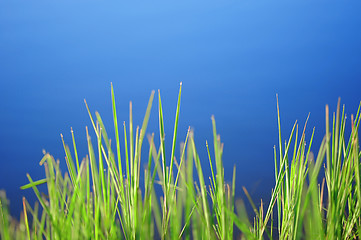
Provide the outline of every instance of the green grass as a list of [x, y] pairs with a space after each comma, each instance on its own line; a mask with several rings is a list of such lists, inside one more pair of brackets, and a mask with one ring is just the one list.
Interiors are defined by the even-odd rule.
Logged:
[[[134, 128], [131, 103], [128, 123], [123, 123], [124, 136], [118, 135], [122, 128], [118, 124], [116, 102], [112, 85], [111, 94], [115, 135], [115, 142], [110, 139], [99, 113], [92, 114], [85, 101], [91, 122], [91, 129], [86, 128], [88, 153], [83, 160], [79, 161], [74, 133], [71, 128], [71, 149], [62, 137], [66, 158], [67, 172], [62, 174], [59, 164], [49, 153], [44, 152], [44, 156], [40, 163], [45, 169], [46, 179], [34, 180], [27, 174], [29, 183], [21, 187], [23, 189], [32, 188], [39, 201], [33, 207], [23, 198], [23, 213], [20, 218], [20, 222], [16, 222], [8, 213], [8, 203], [4, 192], [0, 192], [0, 239], [167, 239], [232, 239], [237, 236], [243, 239], [358, 239], [361, 235], [361, 194], [360, 161], [361, 153], [359, 148], [358, 129], [360, 121], [360, 106], [355, 116], [351, 116], [351, 129], [346, 130], [345, 107], [341, 110], [340, 101], [330, 123], [329, 109], [326, 105], [326, 133], [316, 155], [311, 152], [314, 130], [309, 138], [305, 134], [308, 117], [301, 133], [296, 121], [287, 140], [282, 139], [279, 107], [277, 98], [277, 110], [279, 134], [279, 146], [274, 148], [275, 183], [268, 206], [262, 203], [257, 207], [244, 187], [244, 191], [254, 210], [256, 216], [250, 220], [241, 199], [235, 199], [235, 188], [236, 171], [234, 167], [231, 186], [225, 182], [223, 162], [222, 163], [223, 145], [217, 132], [215, 120], [212, 116], [213, 134], [213, 141], [211, 145], [206, 144], [209, 166], [200, 164], [207, 161], [201, 160], [198, 154], [193, 132], [190, 128], [182, 141], [177, 140], [182, 85], [180, 85], [175, 117], [171, 149], [166, 150], [163, 113], [160, 93], [158, 91], [158, 108], [159, 134], [146, 135], [155, 92], [151, 93], [142, 126]], [[47, 194], [41, 193], [37, 187], [42, 184], [47, 184]], [[203, 168], [210, 168], [211, 176], [206, 178], [203, 173]], [[175, 151], [177, 145], [181, 146], [180, 156], [176, 156]], [[155, 188], [162, 188], [162, 195], [157, 194]], [[148, 154], [144, 154], [143, 148], [148, 148]], [[147, 163], [144, 170], [140, 164]], [[346, 131], [351, 133], [346, 140]], [[324, 175], [324, 180], [318, 181]]]

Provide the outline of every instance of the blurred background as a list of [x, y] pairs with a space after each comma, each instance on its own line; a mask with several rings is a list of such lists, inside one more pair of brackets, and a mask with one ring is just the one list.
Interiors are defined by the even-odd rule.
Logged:
[[[80, 157], [87, 155], [85, 126], [92, 126], [82, 99], [86, 98], [92, 112], [96, 110], [100, 112], [111, 136], [114, 140], [111, 106], [110, 83], [114, 85], [118, 111], [118, 121], [128, 123], [129, 101], [133, 102], [134, 123], [141, 125], [151, 91], [160, 89], [164, 111], [168, 156], [170, 151], [179, 84], [183, 82], [182, 99], [178, 133], [179, 142], [184, 140], [189, 125], [194, 129], [196, 142], [206, 176], [210, 176], [205, 141], [212, 142], [211, 115], [215, 116], [218, 131], [224, 144], [224, 164], [226, 181], [231, 181], [233, 166], [237, 167], [236, 194], [242, 197], [241, 186], [246, 186], [257, 204], [263, 199], [267, 203], [274, 183], [273, 146], [278, 144], [276, 94], [279, 96], [283, 137], [287, 138], [296, 119], [302, 127], [310, 112], [306, 139], [310, 138], [314, 126], [315, 137], [312, 149], [316, 153], [325, 131], [324, 110], [325, 104], [330, 104], [331, 111], [335, 112], [338, 96], [346, 106], [346, 114], [356, 113], [361, 97], [361, 1], [253, 1], [249, 0], [203, 1], [74, 1], [4, 1], [0, 2], [0, 189], [5, 190], [10, 201], [10, 210], [15, 217], [19, 217], [22, 195], [34, 202], [35, 196], [32, 190], [20, 190], [20, 186], [28, 183], [26, 172], [36, 179], [44, 178], [44, 168], [39, 166], [43, 148], [59, 159], [64, 170], [66, 166], [60, 132], [64, 135], [65, 141], [71, 144], [70, 126], [74, 129]], [[158, 132], [157, 103], [155, 99], [148, 132]]]

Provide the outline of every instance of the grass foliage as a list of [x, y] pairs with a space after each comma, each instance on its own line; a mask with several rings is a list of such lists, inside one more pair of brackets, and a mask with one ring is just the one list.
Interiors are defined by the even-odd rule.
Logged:
[[[236, 237], [244, 239], [358, 239], [361, 235], [361, 210], [360, 153], [358, 134], [360, 119], [360, 108], [355, 116], [351, 116], [351, 134], [346, 134], [346, 119], [344, 106], [341, 113], [340, 101], [330, 123], [328, 106], [326, 106], [326, 133], [316, 156], [311, 152], [314, 130], [307, 144], [305, 133], [307, 121], [301, 133], [296, 121], [288, 138], [284, 140], [281, 135], [280, 113], [277, 100], [279, 139], [279, 146], [274, 148], [275, 184], [269, 204], [255, 205], [245, 188], [244, 191], [254, 209], [255, 217], [251, 220], [247, 215], [246, 208], [241, 200], [235, 201], [235, 185], [236, 171], [234, 167], [231, 186], [225, 182], [224, 169], [222, 161], [223, 145], [217, 132], [214, 118], [212, 116], [213, 132], [213, 150], [206, 144], [209, 166], [202, 165], [193, 136], [193, 131], [189, 129], [181, 144], [181, 153], [179, 157], [175, 157], [181, 97], [181, 85], [179, 91], [171, 149], [166, 151], [163, 113], [160, 92], [158, 96], [159, 135], [146, 135], [148, 123], [155, 93], [152, 91], [141, 127], [134, 128], [132, 116], [132, 104], [130, 103], [129, 124], [123, 123], [124, 136], [119, 135], [122, 126], [119, 127], [113, 85], [111, 89], [111, 94], [115, 135], [115, 142], [108, 138], [106, 129], [98, 112], [93, 115], [85, 102], [96, 138], [92, 140], [90, 136], [90, 129], [86, 128], [87, 138], [88, 154], [83, 160], [79, 161], [74, 133], [71, 129], [72, 138], [71, 149], [62, 138], [66, 157], [67, 171], [63, 176], [58, 162], [48, 153], [44, 152], [44, 156], [40, 163], [45, 168], [46, 178], [34, 181], [28, 174], [29, 183], [21, 187], [23, 189], [32, 188], [39, 201], [32, 207], [23, 197], [23, 212], [19, 223], [12, 219], [7, 210], [8, 203], [4, 191], [0, 195], [0, 239], [155, 239], [232, 239]], [[203, 167], [209, 167], [212, 175], [206, 179], [203, 173]], [[37, 187], [42, 184], [47, 184], [47, 194], [41, 193]], [[144, 145], [148, 146], [148, 153], [142, 156]], [[157, 185], [163, 190], [160, 196], [156, 191]], [[143, 176], [141, 165], [147, 161]], [[320, 173], [323, 165], [324, 173]]]

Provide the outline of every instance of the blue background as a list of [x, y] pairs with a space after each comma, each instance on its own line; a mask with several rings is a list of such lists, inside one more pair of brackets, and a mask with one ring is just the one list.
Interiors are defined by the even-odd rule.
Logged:
[[[114, 84], [117, 102], [119, 122], [128, 121], [128, 104], [132, 99], [135, 124], [141, 124], [151, 90], [161, 90], [166, 126], [166, 141], [171, 142], [179, 83], [183, 81], [183, 91], [178, 139], [184, 139], [188, 126], [194, 128], [196, 141], [207, 177], [209, 170], [206, 156], [205, 139], [212, 141], [211, 114], [215, 115], [218, 130], [224, 143], [224, 163], [226, 180], [231, 181], [233, 164], [237, 167], [237, 195], [241, 194], [241, 186], [246, 186], [258, 202], [261, 197], [267, 200], [274, 182], [273, 146], [278, 144], [277, 132], [276, 93], [279, 94], [283, 135], [287, 137], [296, 118], [302, 126], [307, 116], [311, 112], [307, 136], [308, 140], [313, 126], [317, 127], [313, 148], [316, 152], [324, 133], [324, 106], [328, 103], [334, 112], [339, 95], [348, 115], [355, 113], [361, 99], [361, 1], [270, 1], [259, 0], [193, 1], [32, 1], [0, 1], [0, 189], [5, 189], [10, 200], [12, 213], [18, 217], [21, 207], [21, 195], [34, 200], [32, 190], [19, 190], [20, 186], [27, 183], [26, 172], [36, 179], [44, 178], [44, 169], [38, 165], [44, 149], [60, 159], [64, 170], [66, 166], [60, 133], [64, 134], [65, 140], [71, 145], [70, 126], [74, 129], [81, 158], [87, 154], [86, 148], [85, 127], [91, 125], [83, 101], [85, 97], [92, 111], [98, 110], [104, 119], [109, 132], [113, 132], [110, 95], [110, 81]], [[149, 130], [157, 133], [157, 102], [155, 100]]]

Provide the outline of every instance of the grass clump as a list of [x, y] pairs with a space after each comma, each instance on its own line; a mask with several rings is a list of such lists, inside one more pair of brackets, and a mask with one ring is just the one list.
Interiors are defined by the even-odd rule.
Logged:
[[[182, 85], [179, 90], [170, 155], [166, 155], [164, 124], [161, 96], [158, 92], [158, 107], [159, 135], [146, 135], [147, 128], [154, 97], [154, 90], [151, 94], [141, 127], [134, 128], [131, 103], [130, 102], [129, 124], [123, 123], [124, 136], [120, 136], [114, 91], [111, 85], [111, 94], [115, 135], [115, 148], [97, 111], [94, 116], [85, 102], [96, 138], [92, 142], [88, 128], [86, 127], [88, 154], [83, 160], [79, 161], [74, 133], [72, 129], [72, 151], [61, 136], [66, 157], [67, 172], [62, 175], [59, 164], [49, 153], [44, 152], [44, 157], [39, 163], [45, 167], [46, 178], [34, 181], [28, 174], [29, 183], [21, 189], [32, 188], [39, 201], [33, 208], [24, 197], [23, 204], [24, 210], [19, 223], [12, 220], [7, 210], [7, 201], [4, 192], [0, 198], [0, 239], [203, 239], [231, 239], [238, 237], [246, 239], [358, 239], [361, 234], [361, 194], [360, 161], [361, 153], [359, 148], [358, 129], [360, 121], [360, 106], [356, 115], [351, 117], [351, 131], [348, 141], [345, 136], [346, 120], [344, 106], [341, 113], [340, 100], [332, 119], [332, 128], [330, 128], [329, 109], [326, 105], [326, 133], [316, 156], [311, 152], [314, 129], [307, 145], [305, 133], [307, 121], [300, 133], [297, 120], [287, 140], [282, 139], [279, 108], [277, 103], [279, 138], [279, 148], [274, 147], [275, 185], [268, 205], [255, 206], [245, 187], [244, 191], [256, 214], [252, 222], [248, 217], [243, 202], [239, 200], [235, 201], [235, 185], [236, 171], [234, 167], [231, 185], [225, 183], [224, 170], [222, 159], [223, 145], [217, 132], [214, 118], [212, 116], [214, 156], [211, 156], [208, 142], [206, 145], [211, 176], [205, 180], [200, 159], [194, 139], [194, 132], [189, 128], [185, 138], [181, 144], [181, 153], [178, 159], [174, 154], [176, 149]], [[141, 163], [145, 158], [147, 163], [143, 175], [144, 182], [141, 183]], [[145, 138], [148, 142], [148, 154], [141, 156]], [[47, 195], [40, 193], [38, 188], [42, 183], [47, 185]], [[156, 190], [158, 184], [163, 191], [160, 196]], [[324, 174], [320, 174], [325, 159]], [[323, 181], [318, 181], [324, 175]]]

